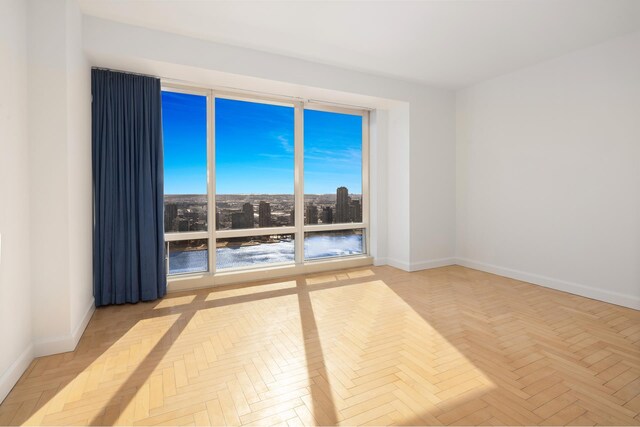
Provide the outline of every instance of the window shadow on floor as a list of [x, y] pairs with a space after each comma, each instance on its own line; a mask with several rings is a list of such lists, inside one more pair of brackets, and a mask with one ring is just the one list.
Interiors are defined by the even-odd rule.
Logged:
[[[105, 406], [104, 412], [91, 420], [90, 425], [112, 425], [121, 418], [123, 410], [135, 396], [136, 392], [149, 378], [173, 343], [193, 318], [197, 311], [290, 295], [297, 295], [298, 299], [306, 360], [320, 359], [316, 367], [318, 375], [309, 378], [314, 417], [319, 425], [333, 425], [337, 423], [336, 409], [329, 384], [322, 348], [308, 288], [303, 279], [296, 279], [296, 287], [265, 291], [261, 291], [259, 286], [255, 287], [252, 292], [241, 295], [209, 300], [202, 293], [190, 303], [156, 311], [155, 316], [162, 315], [163, 311], [180, 313], [180, 317], [158, 342], [145, 359], [114, 396]], [[352, 283], [336, 282], [313, 287], [318, 290], [347, 286]], [[237, 286], [205, 291], [207, 293], [223, 292], [235, 289], [249, 289], [245, 286]], [[309, 369], [309, 377], [313, 373]]]
[[[0, 405], [0, 425], [42, 424], [46, 413], [55, 410], [47, 407], [56, 397], [73, 392], [73, 388], [78, 388], [78, 383], [92, 380], [90, 370], [101, 371], [111, 363], [106, 360], [106, 354], [123, 340], [145, 320], [157, 316], [151, 309], [157, 303], [153, 302], [142, 302], [134, 305], [130, 304], [97, 308], [86, 328], [74, 351], [35, 358], [9, 394]], [[162, 313], [156, 313], [161, 316], [167, 316], [167, 309]], [[64, 402], [55, 402], [55, 406], [61, 406]], [[50, 418], [50, 423], [55, 420]]]
[[[81, 424], [106, 425], [127, 421], [125, 412], [137, 393], [149, 379], [171, 347], [200, 310], [226, 306], [287, 296], [297, 296], [306, 357], [318, 361], [314, 370], [314, 379], [309, 378], [314, 418], [321, 424], [334, 424], [338, 421], [329, 386], [322, 348], [307, 284], [303, 278], [294, 279], [291, 286], [272, 286], [280, 282], [274, 280], [256, 284], [230, 286], [171, 294], [158, 302], [106, 307], [97, 309], [75, 351], [36, 359], [0, 406], [0, 424]], [[146, 320], [166, 318], [164, 332], [137, 365], [123, 382], [116, 379], [123, 375], [117, 373], [119, 363], [126, 363], [126, 356], [108, 353], [113, 346], [126, 345], [129, 339], [127, 334], [135, 328], [144, 328]], [[105, 402], [98, 388], [82, 396], [87, 382], [98, 381], [105, 370], [115, 370], [113, 383], [121, 383], [115, 390], [110, 385], [108, 393], [111, 397]], [[357, 284], [358, 279], [343, 281], [332, 281], [314, 285], [313, 291]], [[85, 398], [93, 402], [92, 411], [81, 407]], [[67, 396], [70, 392], [80, 395], [69, 402]], [[239, 295], [227, 296], [235, 291]]]
[[[302, 279], [297, 279], [298, 300], [300, 313], [301, 327], [303, 336], [305, 353], [307, 364], [310, 391], [313, 408], [313, 415], [318, 425], [334, 425], [338, 423], [337, 410], [333, 398], [326, 367], [325, 358], [314, 312], [306, 280]], [[315, 372], [311, 368], [309, 361], [319, 359], [317, 366], [317, 375], [313, 376]]]

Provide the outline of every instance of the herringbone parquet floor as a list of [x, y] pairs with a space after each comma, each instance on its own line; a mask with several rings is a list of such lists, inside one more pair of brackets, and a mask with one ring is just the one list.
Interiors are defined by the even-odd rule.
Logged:
[[355, 424], [560, 425], [640, 425], [640, 312], [456, 266], [407, 274], [389, 267], [373, 267], [264, 283], [258, 286], [239, 286], [173, 294], [158, 302], [97, 309], [76, 351], [35, 360], [0, 408], [0, 424], [83, 424], [174, 425]]

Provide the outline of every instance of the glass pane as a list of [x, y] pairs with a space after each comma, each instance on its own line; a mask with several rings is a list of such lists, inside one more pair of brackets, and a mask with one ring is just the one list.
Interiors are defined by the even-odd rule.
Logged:
[[304, 110], [304, 178], [305, 200], [305, 224], [321, 224], [362, 222], [362, 116], [310, 110]]
[[208, 271], [208, 239], [193, 240], [175, 241], [167, 242], [169, 254], [169, 275], [199, 272], [204, 272]]
[[365, 251], [364, 230], [360, 229], [348, 230], [305, 233], [304, 248], [305, 259], [314, 259], [336, 257], [363, 254]]
[[294, 191], [294, 108], [290, 107], [226, 99], [216, 98], [215, 102], [216, 180], [216, 230], [289, 226], [293, 225]]
[[164, 156], [164, 196], [165, 207], [164, 214], [165, 232], [207, 231], [207, 127], [206, 96], [194, 95], [162, 91], [162, 109]]
[[220, 239], [217, 239], [216, 248], [216, 269], [222, 269], [257, 266], [265, 264], [282, 263], [287, 263], [294, 262], [294, 234], [280, 234], [282, 235], [260, 236]]

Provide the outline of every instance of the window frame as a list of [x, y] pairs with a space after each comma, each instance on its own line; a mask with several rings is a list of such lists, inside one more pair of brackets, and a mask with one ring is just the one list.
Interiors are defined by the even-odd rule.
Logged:
[[[168, 283], [183, 280], [212, 277], [237, 273], [257, 272], [289, 267], [308, 267], [315, 271], [319, 266], [335, 264], [347, 259], [370, 259], [370, 243], [371, 239], [370, 218], [370, 191], [369, 110], [362, 108], [332, 105], [330, 102], [310, 101], [298, 98], [247, 93], [192, 86], [163, 81], [160, 90], [164, 91], [206, 96], [207, 112], [207, 231], [189, 232], [164, 232], [164, 239], [166, 243], [185, 240], [208, 239], [208, 272], [169, 274], [169, 253], [165, 254], [166, 260]], [[229, 99], [290, 107], [294, 107], [294, 207], [295, 211], [294, 226], [217, 230], [215, 226], [216, 201], [215, 114], [215, 98]], [[304, 225], [304, 110], [312, 110], [362, 116], [362, 222], [355, 223], [321, 224]], [[293, 263], [278, 263], [248, 267], [216, 269], [216, 240], [238, 237], [260, 236], [277, 234], [294, 234], [295, 255]], [[304, 259], [304, 241], [306, 233], [328, 231], [352, 230], [362, 228], [364, 238], [363, 253], [359, 254], [333, 257], [309, 259]]]

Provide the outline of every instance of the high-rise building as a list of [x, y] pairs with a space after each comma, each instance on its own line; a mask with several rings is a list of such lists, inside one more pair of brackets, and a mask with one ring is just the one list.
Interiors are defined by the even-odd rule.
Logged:
[[362, 206], [360, 200], [352, 200], [350, 206], [350, 221], [355, 222], [362, 222]]
[[186, 232], [191, 231], [190, 228], [190, 223], [188, 219], [184, 219], [182, 218], [177, 220], [177, 231], [180, 232]]
[[321, 220], [323, 224], [329, 224], [333, 223], [333, 211], [332, 207], [328, 206], [322, 209]]
[[175, 221], [178, 215], [178, 211], [177, 204], [173, 203], [165, 204], [164, 221], [164, 227], [165, 231], [175, 231], [174, 226], [175, 228]]
[[295, 225], [295, 208], [290, 211], [289, 225]]
[[232, 213], [231, 214], [231, 228], [234, 229], [239, 229], [246, 228], [246, 220], [245, 222], [246, 217], [244, 213], [242, 212], [234, 212]]
[[271, 227], [272, 225], [271, 210], [270, 203], [264, 201], [260, 201], [259, 206], [259, 227]]
[[250, 203], [245, 203], [243, 206], [242, 210], [244, 215], [245, 215], [245, 227], [243, 228], [253, 228], [254, 226], [254, 208], [252, 204]]
[[220, 211], [216, 209], [215, 214], [215, 229], [218, 230], [220, 229]]
[[350, 222], [349, 217], [349, 201], [348, 188], [344, 187], [337, 188], [336, 201], [336, 210], [334, 220], [335, 223], [343, 223]]
[[305, 224], [318, 224], [318, 207], [312, 203], [306, 206]]

